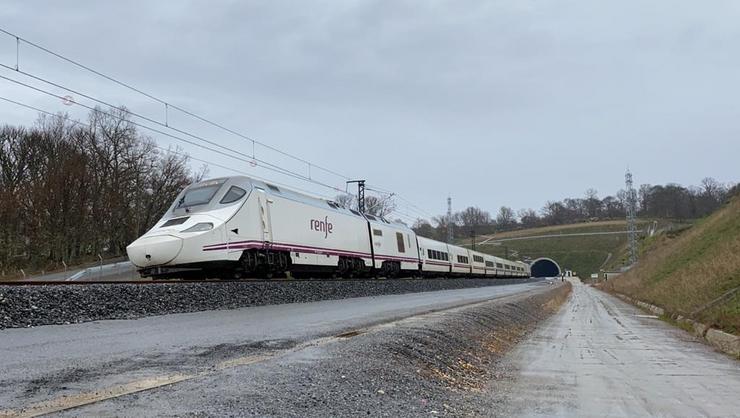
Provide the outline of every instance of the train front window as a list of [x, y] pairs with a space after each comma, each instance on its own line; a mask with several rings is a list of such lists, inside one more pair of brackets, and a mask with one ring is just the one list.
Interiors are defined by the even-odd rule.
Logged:
[[242, 198], [246, 194], [245, 190], [241, 188], [236, 186], [232, 186], [224, 196], [219, 203], [223, 204], [227, 204], [235, 202]]
[[199, 184], [187, 189], [184, 195], [181, 196], [176, 205], [175, 208], [186, 208], [194, 206], [208, 204], [221, 187], [224, 181], [212, 181]]

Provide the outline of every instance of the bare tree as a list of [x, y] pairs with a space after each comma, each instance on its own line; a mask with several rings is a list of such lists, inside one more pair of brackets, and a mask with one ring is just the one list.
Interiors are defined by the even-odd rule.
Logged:
[[513, 209], [505, 206], [501, 206], [497, 215], [496, 221], [498, 228], [504, 230], [509, 229], [516, 225], [517, 221]]
[[591, 218], [595, 218], [599, 216], [602, 208], [601, 205], [601, 201], [598, 197], [598, 193], [596, 189], [590, 188], [585, 191], [585, 198], [583, 204], [584, 205], [587, 217]]
[[541, 221], [539, 217], [536, 212], [532, 209], [522, 209], [518, 212], [518, 216], [522, 225], [526, 228], [531, 228], [535, 227], [539, 225]]
[[386, 216], [396, 209], [396, 205], [391, 196], [381, 197], [373, 196], [369, 196], [365, 195], [365, 207], [366, 213], [376, 216], [380, 216], [384, 217]]
[[354, 196], [344, 193], [346, 194], [340, 194], [335, 197], [334, 202], [340, 206], [347, 209], [356, 209], [356, 199]]
[[432, 218], [432, 221], [435, 225], [435, 232], [433, 238], [442, 241], [447, 241], [447, 228], [451, 223], [453, 232], [453, 237], [458, 235], [458, 231], [459, 226], [457, 220], [455, 216], [449, 217], [445, 214]]
[[491, 224], [492, 221], [489, 213], [479, 208], [475, 207], [469, 207], [464, 210], [458, 213], [457, 216], [463, 226], [468, 227], [486, 226]]
[[431, 238], [435, 235], [434, 229], [428, 221], [424, 219], [417, 219], [413, 225], [412, 228], [415, 232], [417, 234], [424, 237]]

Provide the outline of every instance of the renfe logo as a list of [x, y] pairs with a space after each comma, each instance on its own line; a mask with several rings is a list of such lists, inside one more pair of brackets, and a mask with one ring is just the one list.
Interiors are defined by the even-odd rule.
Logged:
[[327, 238], [328, 234], [332, 234], [333, 224], [328, 221], [328, 217], [324, 217], [326, 218], [323, 220], [310, 219], [310, 226], [311, 230], [317, 231], [324, 232], [325, 238]]

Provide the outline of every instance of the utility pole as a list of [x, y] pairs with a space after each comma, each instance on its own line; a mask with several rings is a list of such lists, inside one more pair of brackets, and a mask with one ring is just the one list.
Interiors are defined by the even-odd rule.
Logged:
[[447, 201], [447, 207], [448, 205], [447, 212], [447, 243], [452, 243], [453, 237], [452, 213], [452, 200], [450, 196], [448, 196]]
[[470, 230], [471, 236], [472, 244], [471, 246], [473, 251], [475, 251], [475, 247], [476, 243], [475, 238], [475, 228], [471, 228], [471, 232]]
[[636, 225], [637, 197], [636, 192], [633, 186], [633, 179], [631, 173], [628, 168], [625, 175], [626, 195], [626, 217], [628, 233], [629, 262], [630, 266], [634, 265], [637, 261], [638, 250], [637, 247], [637, 230]]
[[365, 213], [365, 180], [352, 180], [345, 182], [348, 184], [353, 183], [357, 183], [358, 187], [358, 192], [357, 196], [358, 204], [358, 211], [361, 213]]

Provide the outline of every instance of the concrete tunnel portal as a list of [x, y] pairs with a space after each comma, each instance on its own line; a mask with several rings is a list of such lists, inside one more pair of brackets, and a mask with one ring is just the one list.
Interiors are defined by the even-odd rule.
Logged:
[[558, 263], [551, 259], [542, 257], [535, 260], [531, 265], [531, 275], [534, 277], [556, 277], [560, 275], [562, 271]]

